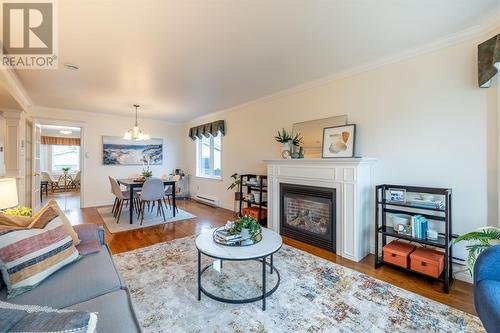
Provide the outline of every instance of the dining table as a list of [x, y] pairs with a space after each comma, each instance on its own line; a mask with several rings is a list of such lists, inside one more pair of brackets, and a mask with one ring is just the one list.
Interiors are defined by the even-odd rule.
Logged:
[[[134, 198], [134, 191], [143, 187], [145, 181], [138, 181], [129, 177], [128, 179], [117, 179], [118, 184], [127, 187], [129, 194], [129, 220], [130, 224], [133, 224]], [[177, 216], [176, 215], [176, 181], [172, 180], [166, 180], [162, 179], [165, 186], [172, 186], [172, 205], [173, 217]]]

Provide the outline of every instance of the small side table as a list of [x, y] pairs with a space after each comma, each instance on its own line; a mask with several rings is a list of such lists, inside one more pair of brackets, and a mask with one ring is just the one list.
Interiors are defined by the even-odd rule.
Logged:
[[[202, 293], [215, 300], [226, 303], [238, 304], [262, 301], [262, 310], [265, 311], [266, 307], [266, 298], [276, 291], [280, 282], [280, 275], [273, 263], [273, 254], [280, 250], [283, 244], [281, 236], [272, 230], [266, 228], [262, 228], [262, 240], [258, 243], [248, 246], [226, 246], [215, 243], [213, 239], [213, 233], [216, 228], [203, 232], [197, 237], [195, 241], [198, 252], [198, 301], [200, 301]], [[204, 273], [211, 267], [213, 267], [213, 263], [201, 268], [201, 258], [202, 254], [211, 258], [222, 261], [249, 261], [256, 260], [262, 264], [262, 290], [261, 294], [252, 298], [242, 299], [230, 299], [214, 295], [205, 289], [202, 284], [202, 278]], [[269, 267], [269, 274], [277, 273], [277, 284], [268, 291], [266, 288], [266, 267]], [[265, 259], [269, 257], [270, 263]]]
[[45, 191], [46, 196], [48, 196], [48, 181], [41, 181], [40, 184], [40, 197], [41, 203], [43, 200], [43, 192]]

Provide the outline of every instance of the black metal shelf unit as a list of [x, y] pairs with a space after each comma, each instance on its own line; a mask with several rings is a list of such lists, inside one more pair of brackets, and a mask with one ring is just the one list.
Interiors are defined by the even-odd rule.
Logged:
[[[241, 175], [240, 174], [241, 180], [239, 187], [239, 216], [241, 216], [244, 203], [248, 207], [254, 206], [258, 206], [258, 220], [263, 226], [267, 226], [267, 217], [263, 217], [262, 211], [263, 207], [267, 207], [267, 201], [263, 201], [263, 193], [267, 193], [267, 175], [245, 174]], [[259, 202], [244, 199], [244, 194], [252, 194], [250, 193], [255, 192], [259, 193], [260, 198]], [[252, 178], [256, 179], [256, 182], [249, 182]]]
[[[387, 237], [405, 240], [425, 246], [430, 246], [444, 251], [444, 270], [440, 277], [435, 279], [443, 282], [445, 292], [449, 293], [450, 286], [453, 281], [452, 258], [452, 239], [456, 236], [452, 234], [452, 219], [451, 215], [452, 203], [452, 190], [448, 188], [435, 188], [385, 184], [376, 186], [375, 217], [375, 268], [386, 265], [417, 274], [421, 274], [410, 269], [393, 265], [384, 261], [380, 254], [381, 250], [387, 243]], [[438, 240], [434, 240], [422, 239], [399, 233], [391, 226], [386, 224], [386, 218], [388, 213], [397, 214], [416, 215], [420, 215], [429, 220], [440, 221], [444, 223], [444, 233], [440, 233]], [[410, 202], [392, 202], [386, 198], [387, 192], [391, 189], [404, 189], [407, 193], [439, 195], [444, 197], [444, 207], [423, 207]]]

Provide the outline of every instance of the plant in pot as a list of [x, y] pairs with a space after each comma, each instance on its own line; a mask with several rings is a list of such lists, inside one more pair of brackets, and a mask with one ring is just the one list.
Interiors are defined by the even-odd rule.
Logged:
[[236, 220], [233, 225], [229, 232], [232, 235], [241, 234], [243, 239], [251, 239], [255, 241], [257, 236], [262, 232], [262, 228], [258, 221], [253, 218], [249, 216], [243, 216]]
[[454, 244], [464, 241], [468, 241], [470, 243], [466, 247], [468, 252], [467, 263], [467, 267], [470, 274], [473, 275], [473, 271], [476, 260], [480, 253], [492, 246], [500, 244], [500, 229], [495, 227], [483, 227], [474, 231], [460, 236], [454, 240]]
[[274, 138], [275, 140], [282, 144], [281, 150], [281, 154], [285, 159], [288, 155], [284, 153], [288, 151], [290, 155], [291, 153], [291, 148], [292, 148], [290, 144], [292, 139], [286, 130], [284, 128], [280, 131], [278, 131], [278, 136], [277, 134]]
[[231, 175], [231, 178], [233, 181], [227, 189], [228, 190], [232, 190], [236, 188], [234, 199], [236, 201], [240, 200], [241, 196], [241, 194], [239, 191], [239, 187], [241, 183], [241, 179], [240, 175], [237, 174], [239, 173], [233, 173], [235, 174]]
[[147, 167], [143, 169], [142, 173], [142, 177], [145, 179], [150, 178], [153, 176], [153, 172], [150, 169], [148, 165]]
[[61, 169], [64, 173], [68, 173], [70, 169], [70, 167], [62, 167]]

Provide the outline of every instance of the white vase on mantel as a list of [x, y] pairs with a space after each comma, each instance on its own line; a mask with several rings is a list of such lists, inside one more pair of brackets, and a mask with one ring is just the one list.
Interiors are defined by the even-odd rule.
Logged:
[[291, 157], [291, 145], [289, 140], [288, 142], [282, 143], [282, 149], [281, 151], [283, 159], [290, 159]]

